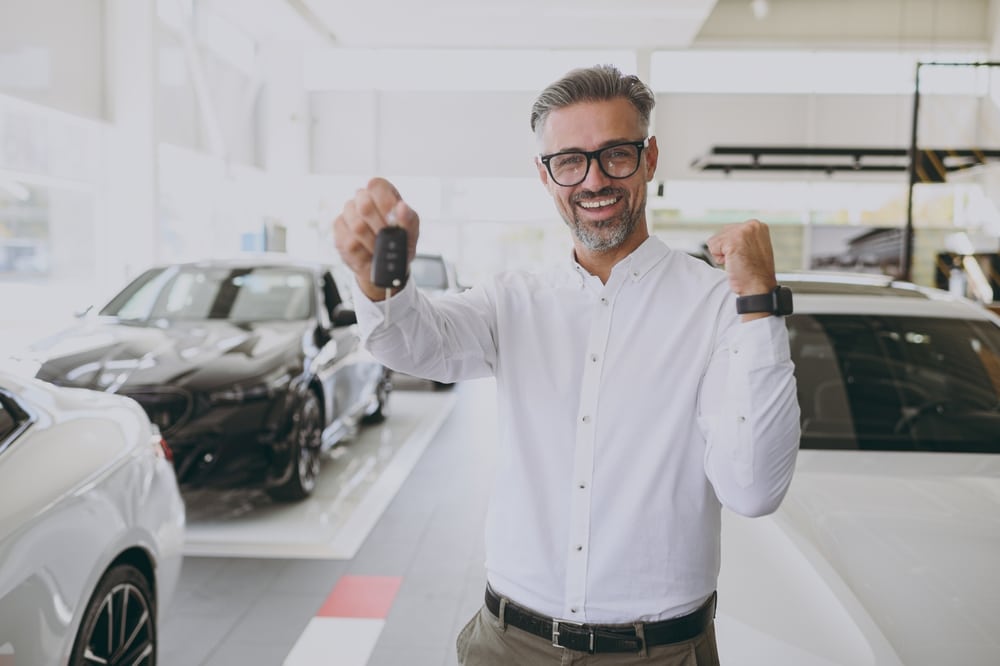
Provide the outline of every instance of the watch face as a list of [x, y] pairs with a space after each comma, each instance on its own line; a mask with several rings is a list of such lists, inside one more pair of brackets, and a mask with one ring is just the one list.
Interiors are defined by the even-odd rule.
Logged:
[[782, 315], [788, 315], [793, 313], [793, 302], [792, 291], [788, 287], [782, 286], [778, 286], [775, 291], [775, 314]]

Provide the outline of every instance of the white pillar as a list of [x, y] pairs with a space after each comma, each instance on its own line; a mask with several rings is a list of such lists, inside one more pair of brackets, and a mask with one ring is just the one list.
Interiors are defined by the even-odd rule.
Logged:
[[311, 119], [307, 95], [304, 87], [301, 49], [287, 43], [266, 43], [260, 45], [258, 60], [264, 84], [265, 97], [264, 158], [265, 169], [270, 173], [294, 176], [301, 176], [308, 173], [310, 166], [310, 149]]
[[110, 129], [107, 159], [107, 178], [98, 217], [98, 280], [102, 287], [121, 285], [157, 260], [157, 162], [155, 108], [157, 80], [156, 55], [156, 13], [154, 0], [106, 0], [106, 106]]
[[282, 232], [279, 226], [287, 230], [287, 247], [282, 244], [273, 249], [285, 249], [294, 254], [315, 254], [314, 234], [305, 227], [312, 214], [312, 204], [306, 183], [307, 177], [311, 170], [311, 154], [312, 118], [304, 83], [301, 48], [294, 44], [285, 42], [267, 42], [259, 45], [258, 60], [264, 90], [263, 165], [267, 174], [268, 194], [264, 205], [265, 221], [271, 233], [281, 236]]

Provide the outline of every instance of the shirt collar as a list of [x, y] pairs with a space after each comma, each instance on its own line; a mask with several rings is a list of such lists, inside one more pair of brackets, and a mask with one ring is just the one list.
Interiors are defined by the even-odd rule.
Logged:
[[650, 235], [640, 246], [613, 268], [612, 274], [619, 270], [626, 271], [629, 279], [638, 282], [671, 251], [662, 240], [654, 236]]
[[[612, 277], [624, 271], [628, 278], [637, 282], [671, 251], [662, 240], [651, 235], [637, 248], [614, 266], [611, 273]], [[570, 248], [567, 265], [575, 283], [582, 288], [590, 276], [589, 272], [576, 261], [574, 249]]]

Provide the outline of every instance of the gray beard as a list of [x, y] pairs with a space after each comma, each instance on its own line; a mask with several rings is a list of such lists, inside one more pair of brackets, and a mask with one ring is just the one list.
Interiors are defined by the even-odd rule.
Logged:
[[[605, 221], [596, 229], [586, 224], [574, 215], [573, 219], [566, 222], [579, 242], [588, 250], [594, 252], [604, 252], [616, 249], [621, 246], [636, 228], [642, 211], [645, 206], [645, 200], [637, 211], [627, 211], [620, 216]], [[609, 227], [613, 227], [610, 234], [603, 234], [597, 233]]]
[[621, 246], [635, 227], [635, 220], [633, 216], [626, 216], [625, 219], [615, 218], [602, 224], [602, 228], [618, 223], [612, 230], [610, 234], [599, 234], [600, 229], [595, 229], [581, 224], [578, 220], [574, 220], [573, 229], [575, 236], [582, 245], [592, 252], [603, 252], [615, 249]]

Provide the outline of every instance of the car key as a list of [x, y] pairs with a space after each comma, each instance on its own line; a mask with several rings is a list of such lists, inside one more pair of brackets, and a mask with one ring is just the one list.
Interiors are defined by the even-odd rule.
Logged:
[[388, 225], [377, 233], [372, 263], [371, 276], [372, 282], [375, 286], [385, 288], [384, 311], [385, 322], [388, 326], [390, 320], [390, 313], [389, 306], [392, 289], [400, 287], [406, 278], [407, 270], [408, 238], [406, 230], [398, 225], [394, 213], [390, 212], [387, 218]]
[[408, 240], [406, 230], [400, 226], [394, 223], [394, 218], [390, 214], [390, 225], [377, 232], [372, 264], [371, 281], [376, 286], [388, 289], [401, 287], [406, 277], [407, 267]]

